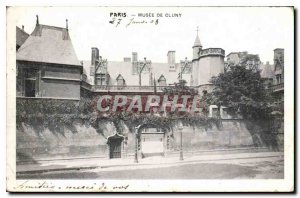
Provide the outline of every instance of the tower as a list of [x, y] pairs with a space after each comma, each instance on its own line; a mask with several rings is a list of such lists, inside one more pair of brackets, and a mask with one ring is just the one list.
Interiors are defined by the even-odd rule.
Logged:
[[194, 44], [192, 48], [193, 48], [193, 61], [199, 58], [199, 54], [201, 53], [199, 53], [202, 49], [202, 45], [199, 38], [198, 33], [199, 30], [197, 26], [197, 34]]
[[202, 49], [202, 45], [199, 38], [198, 31], [198, 27], [197, 29], [197, 33], [195, 41], [193, 47], [192, 46], [193, 50], [192, 71], [193, 81], [191, 85], [200, 87], [199, 88], [199, 93], [202, 93], [203, 90], [208, 91], [212, 90], [213, 87], [211, 81], [212, 78], [218, 76], [219, 74], [224, 72], [224, 61], [225, 51], [221, 48], [210, 48]]

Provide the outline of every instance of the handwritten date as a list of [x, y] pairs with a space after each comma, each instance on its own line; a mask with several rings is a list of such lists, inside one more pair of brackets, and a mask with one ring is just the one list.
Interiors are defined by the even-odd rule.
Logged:
[[126, 19], [113, 17], [109, 22], [111, 24], [115, 25], [115, 27], [117, 27], [121, 24], [125, 24], [125, 26], [126, 28], [130, 26], [130, 25], [143, 24], [149, 24], [158, 25], [159, 21], [159, 19], [154, 19], [144, 20], [146, 19], [138, 20], [134, 18], [135, 17], [128, 19]]

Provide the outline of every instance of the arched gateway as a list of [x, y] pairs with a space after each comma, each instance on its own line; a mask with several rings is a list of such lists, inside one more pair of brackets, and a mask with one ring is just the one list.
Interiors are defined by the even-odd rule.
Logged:
[[[143, 158], [153, 156], [165, 156], [168, 148], [169, 131], [167, 127], [163, 127], [153, 124], [143, 124], [136, 127], [134, 133], [130, 137], [134, 138], [130, 142], [134, 143], [134, 148], [135, 146], [134, 152], [135, 156], [139, 158]], [[111, 159], [119, 158], [123, 158], [127, 156], [128, 148], [128, 137], [126, 137], [117, 133], [108, 137], [107, 138], [108, 158]]]
[[153, 124], [143, 124], [141, 125], [140, 125], [135, 128], [136, 148], [135, 154], [140, 156], [142, 158], [153, 156], [165, 156], [168, 145], [168, 131], [167, 127], [157, 126], [159, 125]]

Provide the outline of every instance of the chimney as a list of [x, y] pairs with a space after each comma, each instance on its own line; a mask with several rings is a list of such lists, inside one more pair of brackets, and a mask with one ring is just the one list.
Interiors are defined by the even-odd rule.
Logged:
[[175, 51], [168, 51], [167, 55], [168, 59], [169, 70], [170, 72], [174, 72], [176, 71], [175, 62]]
[[137, 52], [132, 52], [132, 62], [137, 62], [138, 60], [138, 56]]
[[274, 60], [280, 58], [282, 58], [283, 60], [284, 56], [284, 49], [282, 48], [277, 48], [275, 49], [274, 50]]
[[171, 65], [175, 65], [175, 51], [168, 51], [167, 55], [168, 57], [168, 64]]
[[94, 76], [95, 72], [95, 67], [97, 63], [97, 61], [99, 58], [99, 51], [97, 47], [92, 47], [91, 61], [90, 74], [92, 76]]
[[24, 25], [22, 25], [22, 29], [24, 32]]
[[94, 66], [96, 65], [96, 62], [99, 58], [99, 51], [97, 47], [92, 47], [91, 61], [91, 65], [95, 65]]

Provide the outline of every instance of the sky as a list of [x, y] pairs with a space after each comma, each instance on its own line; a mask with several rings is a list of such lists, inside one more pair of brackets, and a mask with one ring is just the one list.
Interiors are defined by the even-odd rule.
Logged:
[[[9, 23], [13, 23], [20, 27], [24, 24], [26, 32], [31, 33], [35, 27], [36, 19], [36, 15], [39, 15], [39, 20], [40, 24], [62, 27], [66, 26], [66, 19], [68, 19], [68, 25], [70, 34], [74, 48], [79, 60], [90, 60], [91, 56], [91, 47], [98, 47], [102, 57], [112, 61], [122, 61], [124, 57], [131, 57], [131, 52], [138, 52], [138, 59], [141, 60], [145, 57], [153, 62], [167, 62], [167, 52], [170, 50], [176, 50], [176, 62], [178, 62], [186, 57], [190, 60], [192, 57], [192, 47], [197, 33], [196, 29], [199, 29], [198, 33], [202, 44], [204, 48], [216, 47], [224, 49], [227, 56], [230, 52], [245, 51], [254, 54], [259, 54], [262, 62], [268, 61], [273, 64], [273, 50], [276, 48], [284, 48], [288, 53], [293, 43], [293, 10], [289, 8], [279, 7], [12, 7], [7, 10]], [[117, 17], [122, 20], [119, 25], [109, 23], [112, 19], [109, 13], [126, 13], [126, 17]], [[133, 24], [127, 25], [133, 17], [136, 22], [145, 20], [148, 24]], [[149, 13], [154, 15], [154, 17], [137, 17], [138, 13]], [[155, 22], [158, 18], [158, 24], [150, 23], [153, 19]], [[162, 17], [157, 17], [158, 12], [162, 14]]]

